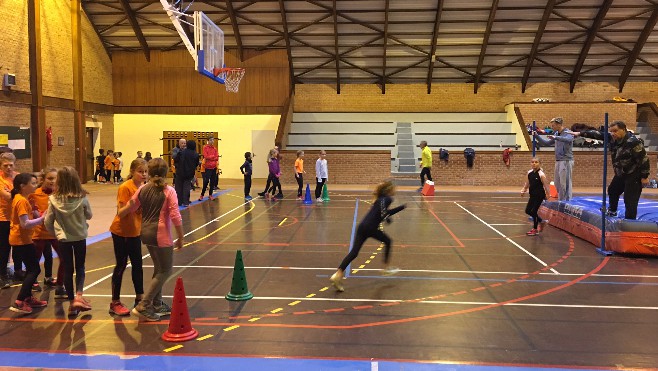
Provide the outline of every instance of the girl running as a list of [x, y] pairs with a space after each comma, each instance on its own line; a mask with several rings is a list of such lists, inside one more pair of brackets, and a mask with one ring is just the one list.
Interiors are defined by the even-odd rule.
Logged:
[[[44, 223], [47, 230], [55, 235], [59, 243], [61, 255], [65, 268], [64, 285], [67, 293], [67, 297], [71, 302], [69, 309], [69, 316], [75, 316], [81, 311], [91, 310], [91, 305], [83, 297], [83, 291], [85, 276], [86, 240], [88, 233], [88, 226], [87, 221], [93, 217], [89, 202], [86, 197], [87, 193], [82, 187], [77, 171], [73, 167], [66, 166], [58, 170], [55, 190], [49, 197], [49, 204]], [[74, 267], [76, 275], [75, 295], [74, 293], [73, 276]]]
[[390, 266], [390, 251], [392, 242], [389, 236], [384, 233], [380, 227], [381, 223], [385, 220], [389, 222], [391, 216], [403, 210], [406, 206], [404, 204], [393, 209], [388, 209], [393, 200], [392, 197], [395, 192], [395, 187], [392, 182], [387, 181], [378, 185], [374, 193], [376, 199], [371, 208], [359, 225], [357, 231], [352, 248], [340, 265], [337, 271], [330, 277], [330, 281], [337, 291], [344, 291], [342, 280], [344, 276], [344, 272], [348, 265], [358, 256], [359, 252], [365, 241], [369, 238], [374, 238], [385, 244], [384, 259], [385, 265], [384, 274], [393, 274], [397, 273], [399, 269]]
[[[110, 304], [109, 313], [121, 316], [126, 316], [130, 314], [130, 310], [120, 301], [120, 297], [123, 274], [127, 266], [128, 259], [130, 259], [132, 280], [135, 291], [135, 306], [141, 301], [144, 293], [141, 245], [141, 209], [133, 213], [129, 213], [121, 218], [117, 215], [110, 226], [114, 247], [116, 263], [112, 277], [112, 300]], [[120, 185], [117, 196], [117, 209], [124, 207], [145, 181], [148, 173], [147, 163], [140, 157], [131, 162], [128, 180]]]
[[45, 307], [48, 301], [42, 301], [31, 295], [32, 286], [36, 281], [40, 271], [36, 248], [32, 241], [33, 229], [37, 226], [43, 223], [44, 217], [39, 215], [39, 212], [34, 210], [28, 199], [29, 195], [33, 193], [37, 187], [37, 180], [35, 175], [30, 173], [20, 173], [14, 179], [14, 186], [11, 192], [12, 200], [11, 222], [9, 238], [9, 242], [20, 254], [26, 267], [26, 274], [19, 293], [10, 310], [18, 313], [27, 314], [32, 313], [32, 308]]
[[[64, 265], [61, 259], [61, 255], [58, 242], [54, 235], [46, 230], [47, 229], [41, 224], [34, 228], [32, 239], [37, 251], [37, 258], [39, 261], [42, 255], [44, 258], [44, 268], [45, 272], [44, 285], [51, 287], [56, 286], [55, 297], [64, 298], [65, 294], [63, 286], [64, 272]], [[57, 176], [57, 169], [53, 168], [45, 168], [41, 172], [39, 176], [41, 183], [34, 193], [30, 194], [28, 199], [35, 209], [40, 213], [45, 213], [48, 207], [48, 201], [49, 195], [53, 193], [55, 187]], [[53, 256], [52, 252], [53, 248], [60, 259], [56, 280], [52, 278]], [[42, 291], [36, 282], [33, 287], [33, 291]]]
[[523, 197], [529, 188], [529, 197], [525, 212], [533, 218], [533, 228], [525, 234], [529, 236], [535, 236], [542, 231], [545, 223], [538, 215], [538, 210], [544, 200], [550, 198], [550, 193], [549, 184], [544, 173], [541, 168], [541, 162], [537, 157], [531, 159], [531, 168], [527, 174], [527, 179], [522, 190], [521, 194]]
[[171, 224], [173, 223], [178, 237], [176, 241], [176, 249], [183, 248], [183, 232], [181, 215], [178, 208], [177, 195], [173, 188], [164, 184], [168, 169], [166, 162], [160, 158], [155, 158], [148, 163], [149, 182], [137, 190], [128, 203], [117, 212], [120, 219], [124, 216], [141, 208], [142, 231], [141, 235], [142, 241], [146, 244], [154, 264], [153, 278], [142, 299], [136, 307], [132, 309], [132, 313], [147, 321], [158, 321], [160, 317], [171, 313], [171, 307], [162, 300], [162, 287], [169, 277], [173, 266], [173, 252], [174, 248], [171, 233]]

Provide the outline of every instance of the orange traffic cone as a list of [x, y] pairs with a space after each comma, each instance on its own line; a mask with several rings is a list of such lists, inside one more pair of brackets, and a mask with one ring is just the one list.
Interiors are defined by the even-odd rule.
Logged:
[[427, 180], [424, 185], [421, 191], [421, 194], [424, 196], [433, 196], [435, 195], [435, 191], [434, 182]]
[[553, 181], [551, 181], [549, 185], [549, 192], [551, 197], [554, 198], [558, 198], [558, 193]]
[[162, 336], [162, 340], [173, 342], [180, 342], [195, 339], [198, 335], [198, 331], [192, 328], [188, 310], [182, 278], [178, 277], [176, 283], [170, 320], [168, 329]]

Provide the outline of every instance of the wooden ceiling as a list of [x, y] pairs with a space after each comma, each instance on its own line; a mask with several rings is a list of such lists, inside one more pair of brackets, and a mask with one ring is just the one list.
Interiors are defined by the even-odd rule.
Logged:
[[[489, 82], [517, 82], [524, 92], [529, 82], [570, 82], [571, 91], [580, 81], [604, 81], [617, 83], [621, 91], [627, 81], [658, 81], [658, 0], [323, 0], [193, 1], [183, 0], [177, 3], [189, 12], [201, 10], [219, 25], [225, 33], [225, 46], [241, 57], [245, 49], [286, 49], [294, 84], [309, 83], [335, 84], [339, 93], [341, 84], [363, 83], [380, 85], [383, 93], [387, 84], [414, 83], [426, 84], [429, 93], [434, 85], [447, 82], [473, 83], [475, 93], [481, 84]], [[151, 50], [168, 50], [185, 47], [159, 0], [83, 0], [84, 9], [109, 53], [119, 50], [142, 51], [148, 60]]]

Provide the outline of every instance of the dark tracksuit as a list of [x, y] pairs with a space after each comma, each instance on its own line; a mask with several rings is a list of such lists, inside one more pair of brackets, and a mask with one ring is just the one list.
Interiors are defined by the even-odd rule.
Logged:
[[380, 223], [389, 217], [399, 212], [405, 208], [404, 204], [393, 209], [388, 209], [392, 202], [392, 198], [388, 196], [384, 196], [377, 199], [367, 214], [358, 226], [352, 249], [345, 257], [339, 267], [340, 271], [344, 271], [351, 262], [357, 257], [362, 246], [368, 238], [373, 238], [384, 243], [385, 245], [384, 257], [385, 263], [388, 263], [390, 258], [391, 238], [379, 229]]
[[253, 168], [252, 161], [251, 159], [247, 159], [244, 163], [240, 168], [240, 170], [244, 176], [244, 193], [245, 197], [249, 196], [250, 192], [251, 185], [252, 179], [251, 180]]
[[537, 229], [538, 224], [542, 222], [542, 220], [538, 215], [538, 210], [542, 203], [546, 198], [546, 192], [541, 179], [542, 170], [531, 170], [528, 172], [529, 198], [525, 211], [525, 213], [533, 218], [533, 228]]

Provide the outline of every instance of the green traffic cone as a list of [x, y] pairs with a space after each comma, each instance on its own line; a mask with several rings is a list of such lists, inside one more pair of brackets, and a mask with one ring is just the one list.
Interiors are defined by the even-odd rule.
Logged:
[[253, 298], [253, 294], [248, 290], [247, 282], [245, 273], [241, 250], [237, 250], [236, 255], [234, 267], [234, 271], [232, 280], [231, 291], [224, 297], [228, 300], [235, 301], [244, 301]]
[[328, 188], [326, 182], [323, 188], [322, 195], [323, 202], [324, 200], [325, 202], [330, 200], [328, 192]]

